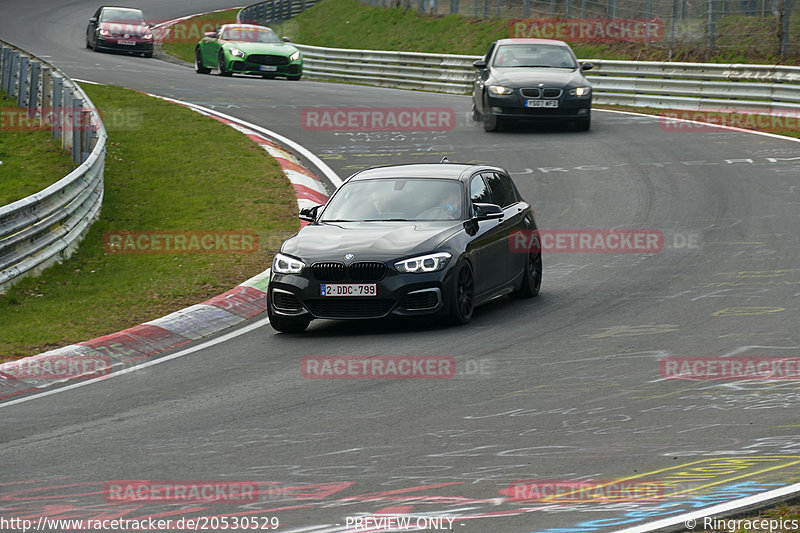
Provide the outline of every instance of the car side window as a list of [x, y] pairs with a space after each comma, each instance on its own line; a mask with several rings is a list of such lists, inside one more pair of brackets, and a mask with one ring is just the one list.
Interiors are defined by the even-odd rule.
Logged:
[[487, 183], [496, 204], [503, 208], [507, 207], [517, 202], [516, 196], [508, 178], [500, 173], [491, 172], [483, 175]]
[[472, 177], [470, 183], [470, 194], [472, 203], [495, 203], [492, 197], [491, 191], [487, 186], [482, 176], [479, 174]]
[[497, 43], [492, 43], [489, 48], [484, 58], [488, 65], [491, 56], [495, 48], [496, 44]]

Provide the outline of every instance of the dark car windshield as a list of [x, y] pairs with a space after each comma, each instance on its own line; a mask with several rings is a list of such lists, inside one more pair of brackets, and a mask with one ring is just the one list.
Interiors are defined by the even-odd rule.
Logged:
[[407, 221], [440, 220], [460, 220], [464, 211], [463, 207], [464, 199], [461, 183], [457, 181], [431, 178], [388, 178], [384, 179], [351, 181], [342, 186], [326, 207], [320, 219], [321, 222], [346, 221], [398, 220]]
[[126, 23], [145, 24], [145, 21], [142, 12], [138, 10], [122, 9], [107, 9], [102, 12], [101, 18], [101, 22]]
[[499, 47], [494, 57], [493, 67], [534, 67], [557, 68], [579, 68], [573, 56], [565, 46], [542, 44], [508, 44]]
[[279, 43], [281, 41], [275, 32], [268, 28], [229, 28], [224, 30], [223, 34], [220, 38], [230, 41], [262, 43]]

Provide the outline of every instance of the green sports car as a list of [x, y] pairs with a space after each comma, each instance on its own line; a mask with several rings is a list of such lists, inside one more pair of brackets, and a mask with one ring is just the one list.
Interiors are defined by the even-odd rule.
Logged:
[[195, 51], [195, 69], [197, 73], [207, 74], [215, 67], [221, 76], [229, 76], [236, 73], [259, 75], [265, 78], [273, 78], [277, 76], [284, 76], [291, 80], [299, 80], [302, 75], [302, 53], [295, 47], [289, 43], [287, 38], [280, 39], [274, 31], [268, 27], [246, 24], [225, 24], [215, 31], [206, 33], [204, 38], [199, 41]]

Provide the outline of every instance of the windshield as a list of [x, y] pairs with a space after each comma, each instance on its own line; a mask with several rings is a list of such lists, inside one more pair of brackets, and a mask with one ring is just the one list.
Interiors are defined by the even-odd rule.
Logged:
[[133, 23], [144, 25], [145, 23], [142, 12], [137, 10], [108, 9], [110, 10], [104, 10], [101, 17], [101, 22]]
[[543, 44], [510, 44], [501, 46], [495, 55], [493, 66], [498, 67], [535, 67], [558, 68], [578, 68], [577, 62], [569, 50], [563, 46]]
[[275, 32], [268, 28], [233, 28], [224, 30], [224, 32], [221, 38], [230, 41], [264, 43], [279, 43], [281, 41]]
[[343, 221], [396, 220], [409, 221], [438, 220], [458, 220], [462, 218], [464, 201], [461, 183], [457, 181], [429, 178], [406, 179], [401, 178], [353, 181], [342, 186], [326, 207], [320, 221], [324, 222]]

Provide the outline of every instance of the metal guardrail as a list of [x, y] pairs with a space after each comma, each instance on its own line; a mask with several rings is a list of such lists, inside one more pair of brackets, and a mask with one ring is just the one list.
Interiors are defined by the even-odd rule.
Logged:
[[237, 22], [242, 23], [252, 23], [267, 26], [287, 20], [301, 13], [316, 4], [316, 0], [269, 0], [247, 6], [240, 10], [237, 16]]
[[[596, 67], [587, 73], [593, 85], [595, 102], [601, 104], [694, 110], [710, 110], [741, 109], [775, 112], [797, 111], [800, 106], [800, 67], [735, 64], [718, 64], [590, 60]], [[462, 94], [470, 93], [475, 72], [472, 62], [480, 56], [453, 55], [327, 48], [295, 44], [304, 53], [304, 77], [308, 79], [361, 83], [378, 86]]]
[[27, 111], [23, 127], [49, 127], [54, 138], [61, 138], [63, 149], [71, 151], [76, 168], [66, 176], [39, 192], [0, 208], [0, 294], [23, 276], [37, 274], [50, 265], [68, 258], [99, 214], [103, 196], [103, 179], [107, 134], [98, 112], [81, 88], [58, 68], [4, 41], [0, 41], [0, 87], [6, 94], [17, 99], [17, 105]]

